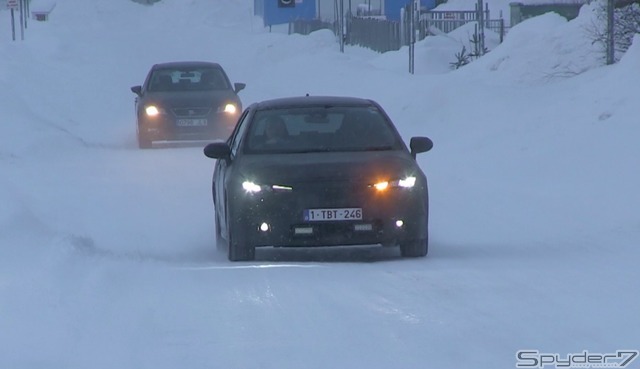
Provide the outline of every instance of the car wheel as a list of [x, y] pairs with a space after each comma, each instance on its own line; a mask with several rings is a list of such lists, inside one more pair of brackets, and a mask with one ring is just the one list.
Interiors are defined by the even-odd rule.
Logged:
[[406, 240], [400, 243], [400, 249], [402, 257], [423, 257], [427, 255], [428, 251], [428, 238], [420, 239]]
[[138, 141], [138, 145], [140, 149], [148, 149], [152, 147], [152, 141], [143, 135], [142, 133], [138, 132], [137, 137]]
[[221, 232], [221, 227], [219, 222], [219, 218], [218, 214], [215, 214], [215, 228], [216, 244], [216, 248], [220, 251], [225, 251], [227, 248], [227, 241], [222, 237]]
[[242, 239], [239, 235], [234, 233], [233, 229], [229, 229], [228, 238], [228, 259], [231, 261], [250, 261], [255, 259], [255, 246], [250, 246], [245, 244]]

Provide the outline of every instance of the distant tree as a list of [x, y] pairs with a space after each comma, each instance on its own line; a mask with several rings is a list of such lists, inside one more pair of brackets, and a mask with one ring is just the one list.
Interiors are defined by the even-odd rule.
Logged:
[[472, 35], [469, 41], [473, 47], [474, 52], [470, 54], [469, 53], [470, 57], [476, 59], [487, 53], [489, 51], [487, 47], [482, 48], [481, 43], [480, 36], [477, 30], [476, 28], [476, 30]]
[[[615, 59], [617, 62], [630, 46], [636, 33], [640, 33], [640, 4], [638, 0], [631, 1], [629, 0], [616, 1], [614, 13], [614, 41]], [[601, 1], [596, 9], [596, 19], [588, 26], [587, 31], [593, 43], [601, 45], [603, 55], [606, 59], [607, 31], [607, 16], [606, 1]]]
[[455, 61], [450, 63], [452, 69], [458, 69], [463, 66], [470, 63], [472, 60], [477, 59], [489, 52], [488, 48], [484, 47], [484, 48], [481, 47], [480, 36], [477, 30], [469, 37], [470, 48], [474, 51], [468, 53], [465, 45], [462, 46], [462, 50], [454, 55], [456, 59]]
[[463, 45], [461, 51], [455, 54], [456, 60], [456, 61], [450, 63], [452, 69], [458, 69], [465, 65], [469, 64], [471, 61], [471, 56], [467, 51], [465, 46]]

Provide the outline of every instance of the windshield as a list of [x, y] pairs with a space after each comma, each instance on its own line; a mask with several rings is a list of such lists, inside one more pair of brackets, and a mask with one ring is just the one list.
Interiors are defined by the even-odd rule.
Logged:
[[149, 81], [148, 91], [154, 92], [191, 91], [204, 91], [229, 89], [228, 81], [222, 70], [215, 68], [174, 68], [170, 69], [158, 69], [153, 72]]
[[374, 107], [364, 106], [348, 107], [342, 106], [333, 107], [332, 106], [262, 110], [257, 112], [248, 130], [246, 138], [245, 153], [292, 153], [315, 152], [360, 151], [393, 150], [403, 149], [402, 143], [396, 132], [378, 109]]

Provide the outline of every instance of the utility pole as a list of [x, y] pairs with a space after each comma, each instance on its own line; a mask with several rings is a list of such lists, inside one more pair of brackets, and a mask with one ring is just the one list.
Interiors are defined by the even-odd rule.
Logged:
[[29, 16], [30, 7], [29, 5], [30, 1], [28, 0], [24, 0], [25, 4], [25, 13], [24, 17], [25, 21], [25, 30], [27, 27], [27, 23]]
[[340, 52], [344, 53], [344, 4], [344, 0], [340, 0], [340, 4], [339, 15], [340, 18], [339, 22], [340, 32], [339, 30], [340, 44]]
[[615, 61], [615, 53], [614, 30], [614, 0], [607, 0], [607, 16], [606, 49], [606, 64], [609, 65], [613, 64]]
[[410, 3], [409, 18], [409, 70], [410, 74], [414, 74], [415, 70], [415, 52], [416, 34], [416, 30], [418, 23], [419, 9], [419, 5], [418, 0], [414, 0]]
[[21, 34], [21, 40], [24, 41], [24, 29], [25, 25], [24, 12], [25, 14], [24, 7], [24, 0], [20, 0], [19, 3], [20, 20]]
[[484, 55], [485, 45], [484, 46], [485, 36], [484, 30], [485, 28], [485, 16], [484, 5], [483, 0], [478, 0], [477, 5], [477, 17], [479, 33], [479, 37], [478, 44], [479, 50], [478, 55]]
[[15, 23], [15, 9], [13, 8], [11, 8], [11, 16], [12, 34], [12, 40], [14, 41], [16, 40]]

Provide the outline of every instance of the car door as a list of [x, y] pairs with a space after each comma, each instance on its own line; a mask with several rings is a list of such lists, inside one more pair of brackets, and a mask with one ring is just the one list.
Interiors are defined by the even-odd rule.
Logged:
[[228, 141], [228, 143], [231, 149], [231, 155], [229, 160], [217, 160], [215, 169], [214, 170], [214, 189], [216, 201], [215, 203], [216, 211], [216, 216], [220, 216], [219, 221], [223, 236], [227, 239], [227, 215], [226, 202], [227, 190], [226, 186], [228, 175], [233, 164], [234, 159], [238, 154], [239, 146], [242, 141], [242, 137], [248, 125], [250, 109], [246, 109], [239, 119], [235, 129]]

